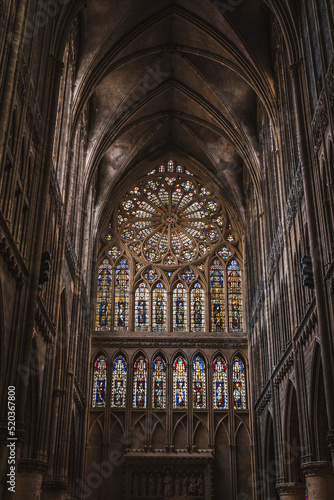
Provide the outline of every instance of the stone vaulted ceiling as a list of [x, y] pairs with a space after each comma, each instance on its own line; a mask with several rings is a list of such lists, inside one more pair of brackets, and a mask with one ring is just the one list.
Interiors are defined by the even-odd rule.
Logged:
[[80, 16], [81, 39], [74, 98], [74, 115], [77, 120], [88, 102], [89, 127], [88, 148], [86, 160], [86, 183], [90, 182], [94, 173], [98, 171], [97, 207], [101, 209], [108, 198], [108, 194], [124, 173], [139, 166], [142, 162], [155, 161], [169, 153], [185, 160], [189, 159], [208, 171], [242, 215], [244, 204], [242, 186], [243, 169], [248, 168], [255, 185], [259, 185], [260, 176], [256, 127], [256, 97], [262, 102], [272, 119], [274, 111], [274, 91], [270, 59], [269, 11], [263, 2], [256, 0], [222, 2], [215, 4], [208, 0], [140, 0], [88, 0]]

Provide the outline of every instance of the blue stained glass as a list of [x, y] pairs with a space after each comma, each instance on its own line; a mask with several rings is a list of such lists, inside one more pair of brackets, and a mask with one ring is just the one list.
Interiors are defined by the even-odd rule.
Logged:
[[169, 161], [168, 164], [168, 172], [173, 172], [174, 170], [173, 161]]
[[226, 365], [220, 356], [215, 359], [213, 366], [213, 397], [214, 409], [228, 409], [228, 399], [227, 376]]
[[127, 371], [127, 367], [126, 362], [122, 356], [118, 356], [114, 362], [113, 372], [112, 391], [112, 395], [111, 406], [115, 408], [125, 408], [126, 404], [126, 393]]
[[149, 293], [147, 285], [142, 282], [137, 288], [135, 293], [136, 313], [135, 318], [135, 322], [136, 330], [147, 330], [149, 323]]
[[205, 375], [205, 366], [204, 361], [198, 356], [194, 359], [192, 368], [193, 376], [193, 402], [194, 408], [198, 409], [206, 407], [206, 398]]
[[232, 364], [233, 383], [233, 387], [234, 409], [246, 409], [246, 396], [245, 375], [244, 364], [238, 357], [234, 357]]
[[152, 399], [154, 408], [159, 408], [163, 409], [166, 408], [166, 366], [164, 361], [160, 356], [155, 359], [153, 367], [153, 395]]
[[97, 299], [96, 318], [96, 330], [106, 330], [110, 329], [111, 318], [110, 311], [110, 306], [112, 290], [112, 269], [110, 264], [108, 260], [105, 260], [99, 268], [98, 279]]
[[187, 366], [185, 361], [183, 357], [179, 357], [174, 361], [173, 381], [173, 385], [174, 405], [173, 403], [174, 408], [187, 408]]

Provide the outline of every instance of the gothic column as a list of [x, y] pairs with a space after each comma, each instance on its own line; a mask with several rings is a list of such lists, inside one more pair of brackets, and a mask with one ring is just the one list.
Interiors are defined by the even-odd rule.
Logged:
[[333, 467], [331, 462], [309, 462], [302, 466], [304, 473], [306, 477], [306, 484], [308, 492], [308, 496], [309, 500], [332, 500], [334, 497], [334, 480]]
[[[304, 72], [302, 59], [290, 65], [290, 71], [293, 94], [294, 108], [296, 123], [296, 128], [298, 140], [305, 198], [305, 202], [307, 213], [311, 252], [317, 307], [317, 311], [323, 368], [324, 380], [324, 386], [329, 427], [328, 432], [328, 438], [334, 434], [334, 382], [332, 361], [333, 351], [332, 353], [331, 333], [328, 315], [328, 298], [325, 289], [323, 279], [323, 274], [324, 264], [322, 260], [322, 252], [321, 243], [317, 229], [316, 208], [316, 203], [314, 199], [312, 176], [312, 158], [310, 155], [307, 137], [308, 137], [304, 110], [303, 91], [303, 80]], [[332, 460], [334, 463], [334, 455], [332, 451]]]
[[280, 500], [305, 500], [305, 484], [295, 483], [285, 483], [278, 485], [276, 488], [279, 494]]
[[42, 481], [43, 475], [47, 467], [47, 463], [43, 461], [34, 459], [20, 459], [18, 467], [18, 473], [16, 476], [15, 499], [18, 500], [36, 500], [40, 498]]

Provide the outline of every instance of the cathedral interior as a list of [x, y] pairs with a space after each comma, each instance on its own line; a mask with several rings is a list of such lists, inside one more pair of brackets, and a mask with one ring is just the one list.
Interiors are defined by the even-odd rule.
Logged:
[[334, 496], [334, 223], [334, 3], [330, 0], [1, 0], [0, 7], [0, 369], [1, 382], [0, 429], [0, 498], [24, 500], [333, 500]]

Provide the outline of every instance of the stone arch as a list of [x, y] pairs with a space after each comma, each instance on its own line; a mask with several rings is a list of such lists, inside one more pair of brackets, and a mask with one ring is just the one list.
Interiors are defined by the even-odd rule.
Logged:
[[265, 496], [268, 500], [279, 500], [279, 496], [276, 487], [276, 481], [278, 476], [276, 452], [273, 419], [269, 410], [266, 416], [266, 420], [265, 427], [266, 431], [265, 434], [266, 438], [263, 444], [263, 466], [264, 470], [263, 485]]
[[301, 457], [302, 455], [300, 425], [298, 411], [298, 403], [296, 390], [290, 379], [288, 385], [286, 392], [286, 400], [287, 402], [285, 416], [283, 449], [284, 457], [285, 474], [287, 482], [304, 483], [304, 477], [301, 468]]
[[320, 344], [316, 342], [312, 369], [311, 382], [312, 383], [311, 390], [310, 404], [311, 412], [311, 420], [312, 424], [311, 427], [313, 431], [313, 442], [315, 459], [319, 461], [331, 461], [330, 452], [326, 440], [328, 429], [329, 427], [326, 406], [326, 401], [324, 389], [323, 371]]
[[227, 417], [223, 417], [220, 421], [216, 429], [215, 436], [215, 457], [214, 464], [215, 500], [221, 500], [221, 492], [224, 491], [224, 498], [227, 500], [233, 500], [232, 479], [232, 460], [230, 443], [230, 436], [228, 430], [228, 421]]

